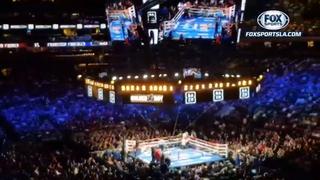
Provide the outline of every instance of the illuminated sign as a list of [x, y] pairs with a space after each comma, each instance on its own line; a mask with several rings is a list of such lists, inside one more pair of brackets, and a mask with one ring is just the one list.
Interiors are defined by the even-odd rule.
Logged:
[[47, 47], [66, 47], [67, 46], [67, 42], [49, 42], [51, 43], [47, 43]]
[[224, 90], [222, 89], [214, 89], [213, 92], [213, 102], [217, 102], [225, 100], [224, 99]]
[[52, 27], [52, 29], [59, 29], [59, 25], [57, 24], [53, 24]]
[[82, 47], [86, 46], [86, 43], [84, 42], [69, 42], [68, 41], [67, 46], [72, 47]]
[[109, 102], [113, 104], [114, 104], [116, 99], [115, 98], [115, 92], [113, 91], [109, 91]]
[[3, 43], [5, 44], [0, 43], [0, 48], [2, 49], [4, 48], [9, 49], [18, 48], [21, 46], [17, 43]]
[[274, 10], [268, 10], [270, 11], [266, 11], [260, 14], [257, 19], [258, 24], [263, 28], [269, 30], [279, 30], [284, 28], [289, 24], [290, 20], [289, 16], [286, 14], [280, 11]]
[[104, 99], [103, 94], [103, 89], [102, 88], [98, 88], [98, 95], [97, 99], [99, 100], [103, 100]]
[[87, 93], [88, 97], [92, 97], [93, 95], [93, 87], [89, 85], [88, 87], [87, 85]]
[[130, 102], [133, 103], [163, 103], [163, 100], [164, 96], [162, 95], [150, 94], [148, 95], [131, 95], [130, 98]]
[[29, 30], [33, 30], [34, 28], [34, 24], [29, 24], [27, 25]]
[[275, 10], [269, 10], [264, 12], [263, 12], [257, 17], [257, 21], [258, 25], [264, 29], [270, 31], [261, 32], [259, 31], [255, 32], [251, 32], [249, 31], [245, 33], [245, 36], [251, 38], [255, 38], [260, 37], [264, 38], [273, 37], [271, 38], [280, 37], [285, 37], [289, 38], [294, 37], [300, 37], [302, 36], [302, 32], [294, 31], [289, 32], [281, 31], [277, 31], [286, 28], [290, 22], [290, 19], [288, 15], [281, 11]]
[[197, 102], [196, 92], [194, 91], [188, 91], [186, 92], [185, 93], [185, 104], [196, 104]]
[[64, 29], [69, 28], [76, 28], [76, 25], [60, 25], [60, 28]]
[[10, 25], [10, 29], [27, 29], [27, 25]]
[[50, 25], [35, 25], [35, 29], [50, 29], [53, 27]]
[[108, 26], [104, 23], [102, 24], [100, 24], [100, 29], [106, 29], [107, 27]]
[[85, 29], [98, 28], [101, 26], [97, 24], [88, 24], [84, 25], [84, 27]]
[[9, 28], [9, 24], [3, 24], [3, 26], [2, 26], [4, 30], [8, 30]]
[[148, 12], [147, 13], [147, 22], [153, 24], [157, 23], [157, 15], [155, 11], [150, 11]]
[[148, 29], [148, 33], [150, 40], [150, 44], [153, 45], [158, 44], [159, 30], [157, 29]]
[[249, 99], [250, 97], [250, 87], [249, 86], [247, 87], [240, 87], [239, 90], [239, 99]]

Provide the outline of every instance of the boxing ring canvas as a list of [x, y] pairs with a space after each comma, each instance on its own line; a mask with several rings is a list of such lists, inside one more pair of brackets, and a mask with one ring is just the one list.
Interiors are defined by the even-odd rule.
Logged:
[[[158, 160], [162, 157], [170, 159], [170, 168], [182, 167], [215, 162], [224, 160], [228, 155], [228, 145], [226, 144], [209, 142], [189, 135], [186, 131], [185, 133], [174, 136], [164, 137], [145, 140], [138, 142], [134, 140], [125, 140], [125, 151], [131, 156], [147, 164], [151, 163], [153, 155]], [[156, 152], [160, 152], [159, 157], [156, 157]]]
[[[210, 163], [220, 161], [225, 159], [218, 154], [214, 154], [203, 151], [199, 149], [189, 148], [172, 147], [167, 149], [163, 151], [163, 154], [171, 160], [170, 168], [182, 167], [186, 166], [190, 166], [199, 164]], [[150, 150], [140, 153], [135, 157], [139, 159], [145, 163], [149, 164], [151, 162], [152, 158], [151, 154], [151, 150]]]

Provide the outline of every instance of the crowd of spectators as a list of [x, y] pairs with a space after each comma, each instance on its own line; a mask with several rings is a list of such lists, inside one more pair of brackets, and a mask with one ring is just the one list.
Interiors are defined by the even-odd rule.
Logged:
[[[86, 98], [84, 89], [70, 82], [60, 83], [54, 81], [47, 81], [35, 82], [31, 88], [10, 86], [3, 88], [0, 103], [1, 114], [4, 116], [3, 120], [9, 123], [20, 137], [20, 141], [12, 143], [7, 130], [0, 134], [5, 140], [1, 143], [0, 168], [0, 177], [7, 179], [17, 178], [54, 179], [130, 179], [134, 178], [183, 179], [194, 179], [207, 178], [211, 179], [250, 178], [270, 178], [279, 177], [289, 179], [295, 178], [302, 174], [307, 178], [312, 176], [319, 162], [319, 144], [320, 80], [318, 59], [307, 59], [296, 61], [288, 59], [274, 59], [256, 60], [256, 62], [269, 68], [262, 86], [261, 92], [251, 99], [243, 101], [238, 100], [212, 104], [206, 103], [192, 106], [182, 105], [177, 105], [172, 108], [140, 105], [112, 105]], [[187, 131], [202, 139], [214, 142], [228, 143], [230, 148], [229, 157], [226, 161], [221, 162], [165, 171], [160, 166], [150, 166], [129, 157], [125, 163], [122, 151], [123, 139], [141, 140], [172, 135], [173, 125], [176, 118], [178, 122], [175, 134]], [[229, 59], [228, 63], [240, 67], [239, 61]], [[288, 170], [285, 166], [296, 169], [296, 171]], [[102, 156], [97, 155], [100, 150], [104, 152]]]

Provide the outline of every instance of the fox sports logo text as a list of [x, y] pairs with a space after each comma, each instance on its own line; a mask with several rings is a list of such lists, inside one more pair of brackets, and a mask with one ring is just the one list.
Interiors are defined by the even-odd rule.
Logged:
[[290, 19], [288, 15], [280, 11], [276, 10], [268, 10], [270, 11], [266, 11], [260, 14], [257, 19], [258, 24], [263, 28], [269, 30], [279, 30], [285, 28], [289, 23]]

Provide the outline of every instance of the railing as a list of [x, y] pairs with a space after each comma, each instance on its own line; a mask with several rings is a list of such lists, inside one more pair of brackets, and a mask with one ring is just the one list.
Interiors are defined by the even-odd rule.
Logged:
[[186, 8], [184, 6], [183, 9], [182, 7], [180, 11], [179, 9], [179, 11], [172, 19], [168, 21], [164, 21], [163, 28], [164, 26], [164, 36], [167, 36], [168, 34], [172, 29], [177, 22], [182, 16], [184, 13]]

